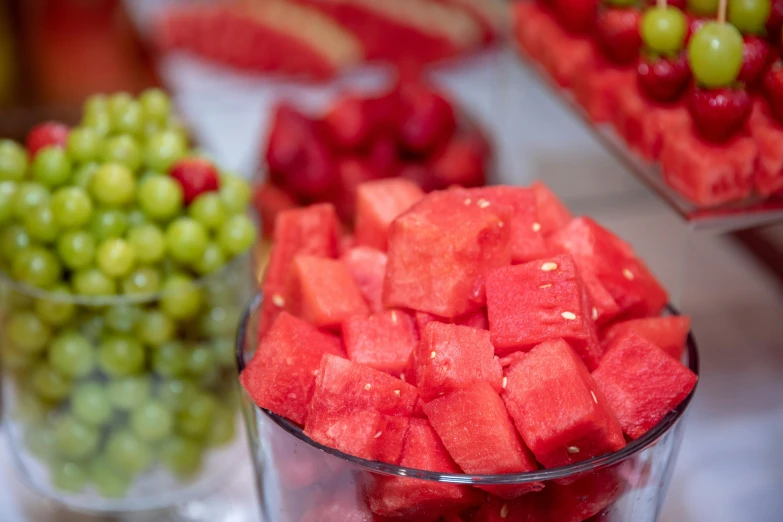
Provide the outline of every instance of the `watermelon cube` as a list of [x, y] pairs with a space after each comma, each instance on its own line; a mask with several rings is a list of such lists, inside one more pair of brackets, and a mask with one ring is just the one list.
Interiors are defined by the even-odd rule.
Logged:
[[629, 333], [633, 333], [651, 342], [679, 361], [684, 353], [687, 338], [690, 328], [691, 321], [689, 316], [669, 316], [665, 317], [654, 317], [630, 320], [613, 324], [604, 330], [601, 335], [602, 343], [605, 349], [618, 337]]
[[498, 355], [503, 356], [515, 351], [526, 351], [549, 339], [561, 338], [568, 341], [591, 369], [596, 367], [602, 354], [592, 316], [592, 308], [573, 259], [567, 254], [524, 264], [496, 269], [487, 277], [487, 305], [492, 342]]
[[754, 177], [756, 191], [764, 197], [783, 192], [783, 148], [779, 147], [783, 139], [783, 128], [772, 115], [769, 106], [765, 101], [759, 99], [755, 102], [749, 125], [751, 134], [759, 149], [759, 159], [757, 169]]
[[636, 89], [635, 70], [610, 66], [597, 66], [586, 73], [584, 79], [576, 84], [575, 97], [586, 112], [589, 118], [595, 123], [609, 122], [616, 113], [619, 94], [628, 89]]
[[[483, 495], [469, 486], [428, 481], [418, 479], [377, 475], [373, 475], [366, 494], [370, 508], [376, 514], [397, 519], [424, 521], [437, 521], [445, 512], [462, 510], [482, 503]], [[460, 469], [452, 459], [435, 431], [426, 419], [412, 419], [410, 424], [400, 461], [401, 466], [422, 470], [446, 473], [460, 473]]]
[[288, 298], [286, 305], [287, 310], [319, 327], [330, 328], [339, 327], [344, 320], [356, 315], [367, 315], [369, 310], [363, 297], [346, 265], [338, 260], [300, 255], [293, 260], [287, 292]]
[[597, 277], [591, 271], [582, 271], [580, 274], [584, 283], [586, 292], [592, 307], [592, 318], [597, 325], [601, 325], [606, 324], [612, 320], [620, 313], [620, 309], [616, 301]]
[[460, 189], [429, 193], [424, 199], [394, 221], [390, 227], [387, 271], [384, 287], [384, 304], [388, 307], [408, 308], [445, 317], [456, 317], [478, 309], [485, 304], [484, 280], [487, 273], [494, 268], [510, 264], [510, 226], [503, 226], [510, 221], [510, 208], [493, 204], [484, 199], [470, 196], [471, 190]]
[[619, 498], [623, 492], [625, 484], [620, 476], [619, 469], [615, 467], [583, 475], [567, 484], [555, 483], [548, 484], [544, 491], [540, 493], [536, 508], [544, 515], [540, 518], [533, 519], [534, 521], [581, 522], [587, 520], [603, 511]]
[[566, 226], [574, 217], [560, 199], [547, 187], [543, 183], [536, 181], [531, 186], [535, 197], [538, 214], [539, 222], [541, 226], [541, 233], [546, 237]]
[[566, 341], [558, 339], [545, 342], [535, 347], [523, 358], [507, 369], [506, 375], [507, 383], [503, 396], [509, 412], [523, 439], [538, 461], [546, 467], [555, 467], [571, 464], [620, 449], [625, 445], [623, 433], [606, 400], [582, 361]]
[[322, 358], [304, 432], [315, 441], [343, 452], [370, 460], [379, 460], [393, 464], [398, 464], [404, 439], [418, 395], [416, 388], [400, 380], [374, 369], [326, 353]]
[[261, 221], [263, 235], [268, 238], [273, 236], [276, 218], [280, 212], [296, 207], [296, 201], [287, 193], [281, 189], [269, 183], [265, 183], [257, 187], [254, 193], [253, 200], [254, 207], [259, 214]]
[[668, 300], [667, 293], [641, 259], [636, 256], [631, 246], [618, 237], [589, 218], [581, 217], [575, 219], [565, 228], [549, 238], [549, 244], [552, 251], [572, 254], [581, 273], [595, 275], [619, 306], [621, 316], [628, 318], [654, 316], [659, 315]]
[[640, 437], [653, 427], [668, 413], [685, 400], [694, 388], [698, 378], [693, 372], [649, 341], [633, 333], [629, 332], [614, 339], [610, 344], [607, 352], [598, 368], [593, 374], [596, 383], [606, 397], [607, 402], [615, 413], [625, 433], [632, 439]]
[[487, 331], [489, 327], [488, 322], [486, 308], [481, 308], [463, 315], [453, 318], [446, 318], [438, 316], [425, 312], [415, 312], [415, 320], [420, 337], [424, 330], [429, 323], [434, 321], [442, 323], [459, 325]]
[[[424, 412], [453, 459], [466, 474], [495, 474], [529, 472], [537, 469], [536, 461], [521, 441], [501, 398], [491, 385], [485, 382], [479, 382], [468, 388], [450, 393], [423, 405]], [[515, 498], [527, 492], [540, 489], [543, 485], [536, 483], [519, 485], [482, 487], [487, 491], [504, 498]]]
[[414, 322], [409, 313], [399, 310], [389, 310], [368, 316], [353, 316], [346, 320], [342, 326], [343, 337], [349, 359], [355, 362], [396, 376], [403, 372], [418, 340]]
[[549, 48], [545, 55], [543, 64], [552, 77], [561, 87], [569, 89], [574, 87], [575, 83], [592, 68], [595, 66], [596, 60], [599, 55], [594, 43], [588, 38], [570, 35], [559, 27], [559, 31], [550, 33]]
[[367, 247], [358, 246], [349, 249], [341, 255], [341, 259], [353, 277], [356, 284], [372, 312], [377, 313], [384, 309], [382, 302], [383, 282], [385, 277], [387, 258], [385, 253], [375, 249]]
[[281, 312], [266, 335], [262, 339], [255, 354], [240, 376], [240, 380], [244, 388], [257, 405], [289, 419], [299, 424], [304, 424], [315, 384], [315, 375], [319, 368], [323, 354], [328, 353], [340, 356], [344, 354], [340, 341], [337, 337], [321, 332], [306, 322], [285, 312]]
[[664, 136], [680, 128], [688, 126], [691, 120], [687, 109], [682, 104], [668, 105], [660, 105], [647, 99], [641, 92], [635, 84], [627, 88], [618, 90], [616, 110], [614, 114], [614, 122], [616, 130], [620, 136], [624, 138], [628, 146], [648, 161], [653, 161], [658, 159], [661, 153]]
[[387, 240], [389, 227], [392, 221], [424, 197], [424, 193], [418, 185], [406, 179], [398, 178], [392, 178], [367, 182], [360, 185], [357, 190], [356, 203], [355, 236], [357, 245], [363, 245], [383, 251], [387, 250]]
[[480, 330], [465, 326], [444, 324], [439, 322], [430, 322], [422, 334], [421, 342], [415, 348], [416, 373], [419, 392], [425, 401], [431, 400], [441, 395], [457, 390], [467, 388], [478, 382], [487, 382], [497, 392], [501, 392], [502, 371], [490, 340], [490, 331]]

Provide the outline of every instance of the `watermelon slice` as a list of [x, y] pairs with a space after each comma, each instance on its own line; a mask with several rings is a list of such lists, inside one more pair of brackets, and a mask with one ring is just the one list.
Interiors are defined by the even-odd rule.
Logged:
[[378, 460], [397, 465], [401, 453], [404, 439], [418, 395], [416, 388], [398, 379], [368, 367], [327, 354], [322, 359], [316, 379], [315, 391], [312, 398], [304, 432], [315, 441], [346, 453], [370, 460]]
[[408, 308], [445, 317], [456, 317], [478, 309], [485, 304], [484, 279], [490, 269], [510, 264], [509, 225], [510, 213], [508, 207], [494, 205], [481, 198], [465, 197], [471, 190], [433, 192], [393, 222], [390, 228], [387, 271], [384, 287], [384, 304], [388, 307]]
[[355, 238], [358, 245], [368, 246], [383, 251], [387, 250], [387, 239], [389, 227], [393, 220], [423, 198], [424, 194], [420, 187], [411, 181], [399, 178], [393, 178], [368, 182], [360, 185], [357, 191], [356, 202]]
[[286, 294], [288, 298], [286, 304], [287, 310], [319, 327], [336, 328], [344, 321], [351, 317], [369, 314], [369, 309], [351, 274], [345, 264], [338, 260], [302, 255], [294, 258]]
[[626, 444], [617, 420], [608, 407], [608, 403], [588, 372], [587, 368], [570, 346], [562, 340], [552, 340], [538, 345], [525, 356], [508, 368], [506, 374], [507, 384], [503, 394], [508, 410], [525, 442], [541, 464], [548, 468], [571, 464], [620, 449]]
[[602, 344], [606, 348], [617, 338], [629, 333], [633, 333], [651, 342], [679, 361], [685, 350], [687, 337], [690, 330], [691, 320], [689, 316], [669, 316], [665, 317], [655, 317], [631, 320], [613, 324], [603, 331], [601, 336]]
[[621, 316], [628, 318], [655, 316], [659, 315], [668, 299], [666, 292], [641, 259], [636, 256], [630, 245], [589, 218], [581, 217], [573, 220], [566, 228], [549, 238], [550, 248], [556, 252], [570, 253], [574, 258], [581, 273], [595, 276], [609, 293], [619, 307]]
[[255, 190], [253, 198], [253, 203], [254, 207], [260, 216], [262, 226], [262, 230], [264, 237], [269, 238], [273, 235], [277, 215], [283, 211], [297, 207], [295, 200], [289, 194], [277, 187], [268, 183], [264, 183]]
[[489, 331], [431, 321], [423, 332], [421, 341], [415, 349], [417, 385], [422, 398], [426, 401], [456, 390], [467, 388], [478, 382], [487, 382], [499, 393], [501, 389], [502, 371], [491, 344]]
[[587, 72], [583, 80], [577, 83], [575, 91], [575, 98], [585, 110], [589, 118], [595, 123], [609, 122], [617, 112], [618, 98], [621, 92], [630, 89], [636, 89], [635, 70], [607, 65], [598, 66]]
[[308, 323], [283, 311], [277, 318], [269, 331], [259, 344], [258, 349], [240, 376], [240, 380], [244, 388], [256, 404], [299, 424], [304, 424], [315, 383], [315, 374], [319, 368], [323, 354], [328, 353], [339, 356], [344, 356], [340, 341], [337, 337], [320, 332]]
[[783, 139], [783, 128], [771, 114], [768, 104], [761, 99], [754, 102], [754, 107], [748, 127], [759, 149], [759, 157], [758, 166], [754, 178], [756, 191], [764, 197], [783, 192], [783, 148], [779, 147]]
[[367, 247], [358, 246], [348, 249], [340, 258], [353, 277], [355, 282], [372, 312], [377, 313], [383, 311], [382, 296], [384, 279], [386, 270], [387, 258], [386, 253]]
[[502, 356], [520, 350], [526, 351], [549, 339], [562, 338], [568, 341], [591, 369], [596, 367], [602, 354], [592, 317], [593, 313], [582, 281], [571, 256], [563, 255], [514, 266], [499, 268], [489, 274], [487, 281], [487, 305], [492, 342], [498, 355]]
[[640, 437], [653, 427], [688, 396], [695, 386], [698, 379], [694, 373], [649, 341], [630, 332], [614, 339], [610, 344], [607, 352], [598, 368], [593, 374], [596, 383], [606, 397], [608, 403], [616, 414], [625, 433], [633, 439]]
[[400, 310], [390, 310], [365, 317], [359, 316], [351, 317], [343, 323], [342, 330], [348, 358], [353, 361], [396, 376], [403, 372], [418, 340], [413, 319], [408, 313]]
[[572, 214], [550, 189], [540, 182], [536, 181], [530, 186], [534, 193], [538, 212], [539, 222], [541, 226], [541, 233], [546, 237], [566, 226], [573, 218]]
[[[484, 496], [476, 490], [465, 485], [442, 483], [408, 478], [373, 475], [366, 494], [370, 508], [374, 513], [396, 519], [422, 521], [437, 521], [446, 512], [466, 509], [482, 502]], [[410, 425], [400, 461], [400, 466], [423, 470], [446, 473], [460, 473], [460, 469], [452, 459], [436, 433], [426, 419], [412, 419]]]
[[[466, 474], [494, 474], [527, 472], [538, 469], [535, 460], [520, 439], [500, 397], [489, 383], [479, 382], [468, 388], [450, 393], [423, 405], [424, 412], [453, 459]], [[515, 498], [530, 491], [541, 489], [544, 485], [537, 483], [515, 485], [481, 487], [489, 492], [505, 498]]]

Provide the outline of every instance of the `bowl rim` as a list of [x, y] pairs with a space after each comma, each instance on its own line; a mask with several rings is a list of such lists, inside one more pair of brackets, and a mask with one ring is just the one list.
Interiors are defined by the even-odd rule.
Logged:
[[[357, 457], [318, 443], [304, 433], [303, 428], [285, 418], [255, 404], [243, 388], [241, 393], [252, 407], [255, 415], [262, 414], [283, 430], [311, 447], [370, 472], [394, 476], [403, 476], [432, 481], [476, 485], [504, 485], [551, 481], [603, 470], [616, 465], [653, 446], [657, 441], [676, 427], [689, 406], [698, 386], [698, 381], [688, 396], [674, 409], [665, 415], [657, 424], [641, 437], [630, 442], [618, 451], [595, 457], [569, 465], [521, 473], [478, 475], [472, 475], [457, 473], [442, 473], [405, 467]], [[263, 294], [258, 292], [244, 308], [237, 331], [235, 350], [239, 375], [246, 367], [245, 348], [250, 319], [260, 308], [263, 302]], [[689, 330], [686, 342], [687, 367], [699, 377], [699, 358], [698, 349], [691, 330]], [[681, 315], [673, 305], [667, 304], [665, 309], [671, 317]]]

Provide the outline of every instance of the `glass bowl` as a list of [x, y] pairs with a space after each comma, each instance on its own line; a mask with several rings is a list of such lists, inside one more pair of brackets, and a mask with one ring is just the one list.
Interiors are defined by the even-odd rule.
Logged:
[[[656, 522], [660, 513], [683, 433], [683, 418], [694, 392], [644, 436], [633, 441], [619, 451], [572, 465], [526, 473], [482, 476], [439, 473], [401, 467], [358, 458], [314, 442], [296, 425], [284, 418], [256, 406], [246, 393], [242, 391], [242, 405], [259, 492], [263, 520], [278, 522], [372, 522], [409, 520], [413, 522], [469, 522], [584, 522]], [[393, 492], [398, 497], [414, 498], [418, 493], [453, 499], [454, 511], [449, 512], [449, 502], [440, 502], [433, 506], [433, 516], [421, 515], [385, 519], [372, 512], [386, 506], [383, 493]], [[490, 496], [480, 512], [473, 512], [470, 518], [460, 518], [466, 497], [478, 487], [528, 484], [543, 483], [544, 489], [510, 501]], [[251, 302], [244, 314], [238, 332], [236, 354], [240, 373], [258, 346], [258, 320], [262, 296], [258, 295]], [[684, 362], [693, 372], [698, 374], [698, 355], [694, 339], [689, 334]]]

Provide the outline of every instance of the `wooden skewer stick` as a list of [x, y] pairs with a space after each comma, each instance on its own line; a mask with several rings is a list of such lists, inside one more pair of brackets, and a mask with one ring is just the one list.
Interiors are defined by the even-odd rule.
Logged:
[[727, 0], [719, 0], [718, 18], [717, 19], [718, 23], [723, 24], [726, 22], [727, 12]]
[[667, 0], [656, 0], [656, 6], [660, 9], [665, 9], [667, 6]]

